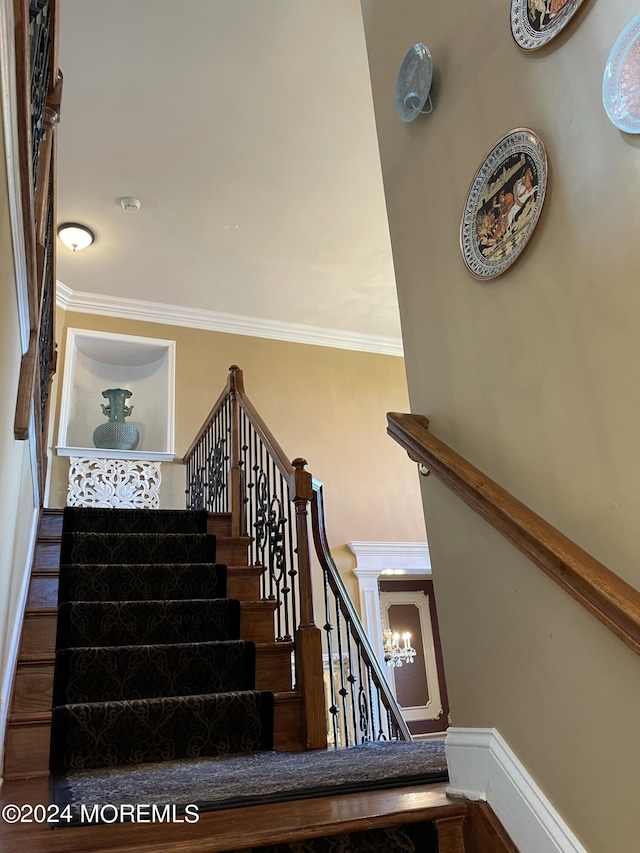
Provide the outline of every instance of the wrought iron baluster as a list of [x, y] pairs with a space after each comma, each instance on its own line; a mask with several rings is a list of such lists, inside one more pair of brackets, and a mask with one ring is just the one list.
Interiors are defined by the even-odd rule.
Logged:
[[328, 709], [330, 717], [329, 721], [333, 735], [333, 741], [335, 747], [339, 746], [339, 728], [338, 719], [339, 709], [337, 703], [334, 675], [334, 662], [332, 634], [333, 630], [330, 593], [327, 575], [324, 573], [323, 578], [325, 613], [325, 622], [323, 626], [327, 651], [327, 664], [329, 672], [330, 705]]
[[244, 514], [245, 526], [243, 533], [251, 529], [249, 516], [250, 508], [248, 496], [247, 469], [247, 458], [246, 456], [248, 448], [246, 442], [246, 413], [241, 408], [240, 415], [240, 437], [239, 442], [240, 452], [239, 465], [241, 472], [242, 501], [244, 508]]
[[350, 741], [346, 698], [348, 693], [345, 683], [344, 662], [342, 636], [342, 622], [340, 609], [336, 601], [335, 611], [336, 615], [336, 632], [338, 648], [338, 661], [340, 681], [340, 686], [338, 690], [338, 694], [342, 700], [342, 718], [344, 734], [344, 745], [348, 746], [352, 745]]
[[298, 623], [298, 594], [299, 590], [298, 585], [297, 549], [294, 547], [293, 532], [294, 525], [292, 520], [295, 516], [295, 508], [290, 496], [289, 487], [287, 483], [284, 499], [288, 508], [288, 516], [290, 520], [288, 527], [288, 572], [289, 580], [288, 584], [292, 590], [291, 601], [291, 615], [292, 623], [294, 630]]
[[358, 645], [358, 671], [359, 675], [358, 698], [359, 731], [360, 737], [360, 742], [370, 740], [368, 733], [369, 729], [369, 718], [370, 718], [367, 700], [367, 694], [365, 687], [366, 672], [363, 668], [361, 649]]
[[368, 701], [370, 725], [370, 736], [372, 740], [376, 740], [375, 721], [374, 715], [373, 686], [373, 682], [371, 669], [368, 665], [366, 668], [368, 692]]
[[291, 515], [287, 516], [287, 510], [290, 510], [290, 505], [285, 496], [285, 482], [282, 473], [277, 469], [274, 460], [274, 475], [277, 488], [277, 501], [282, 520], [278, 532], [278, 556], [279, 564], [278, 569], [281, 587], [281, 603], [279, 608], [282, 612], [282, 635], [285, 641], [293, 640], [293, 630], [295, 626], [290, 625], [290, 603], [292, 590], [290, 585], [287, 558], [287, 528], [291, 529]]
[[45, 136], [44, 113], [50, 80], [49, 57], [50, 33], [50, 9], [48, 0], [30, 0], [29, 8], [30, 26], [30, 58], [31, 78], [30, 82], [31, 114], [32, 168], [34, 193], [37, 186], [40, 145]]
[[353, 662], [354, 658], [353, 654], [352, 643], [354, 639], [352, 630], [350, 628], [348, 636], [348, 651], [349, 673], [346, 680], [350, 686], [351, 721], [353, 726], [354, 740], [357, 729], [357, 698], [355, 692], [355, 685], [359, 679], [353, 673]]

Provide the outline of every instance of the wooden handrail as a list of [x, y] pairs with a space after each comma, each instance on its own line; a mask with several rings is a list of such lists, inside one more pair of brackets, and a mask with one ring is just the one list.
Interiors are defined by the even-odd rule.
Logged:
[[26, 282], [30, 335], [29, 348], [22, 356], [14, 422], [14, 435], [17, 440], [30, 439], [31, 423], [35, 423], [34, 434], [38, 471], [38, 484], [42, 499], [45, 485], [48, 411], [50, 384], [56, 365], [55, 325], [54, 321], [56, 268], [55, 224], [56, 220], [56, 129], [59, 118], [62, 93], [62, 75], [58, 67], [59, 0], [49, 0], [38, 9], [30, 6], [29, 0], [14, 0], [16, 55], [16, 77], [18, 156], [20, 167], [20, 190], [23, 224]]
[[423, 465], [540, 568], [635, 652], [640, 654], [640, 592], [601, 563], [428, 431], [429, 419], [420, 415], [389, 413], [387, 433], [404, 448], [412, 460]]
[[185, 464], [196, 448], [202, 438], [207, 431], [214, 420], [216, 415], [231, 392], [232, 388], [232, 373], [230, 372], [227, 378], [226, 384], [208, 415], [205, 419], [202, 426], [181, 460], [181, 464]]
[[213, 422], [216, 415], [228, 396], [235, 396], [240, 403], [241, 407], [249, 417], [254, 427], [275, 460], [284, 477], [291, 478], [294, 473], [294, 468], [285, 453], [244, 391], [243, 371], [236, 365], [230, 365], [226, 385], [181, 461], [184, 465], [194, 451], [196, 447]]

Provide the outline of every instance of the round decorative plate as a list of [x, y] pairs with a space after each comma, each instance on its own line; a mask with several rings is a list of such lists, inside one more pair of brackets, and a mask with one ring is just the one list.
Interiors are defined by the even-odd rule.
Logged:
[[479, 279], [490, 279], [499, 275], [512, 265], [523, 250], [539, 218], [545, 195], [547, 180], [547, 159], [542, 141], [532, 130], [520, 128], [512, 131], [497, 142], [482, 164], [471, 185], [463, 213], [460, 232], [460, 247], [465, 264], [471, 273]]
[[553, 38], [564, 28], [580, 6], [584, 0], [511, 0], [511, 26], [513, 37], [519, 46], [528, 50], [533, 50], [541, 47], [547, 43]]
[[640, 133], [640, 16], [636, 16], [627, 26], [618, 38], [609, 56], [603, 79], [603, 101], [605, 110], [612, 123], [621, 130], [630, 133]]
[[429, 95], [432, 81], [432, 59], [428, 49], [423, 43], [415, 43], [404, 57], [398, 75], [395, 92], [396, 108], [400, 119], [404, 122], [409, 122], [413, 120], [421, 113]]

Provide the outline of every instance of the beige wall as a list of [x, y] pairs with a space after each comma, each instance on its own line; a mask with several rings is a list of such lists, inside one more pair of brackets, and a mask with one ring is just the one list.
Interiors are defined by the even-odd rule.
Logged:
[[[0, 166], [0, 384], [3, 396], [3, 404], [0, 408], [0, 770], [2, 763], [2, 756], [9, 692], [13, 671], [16, 635], [22, 615], [21, 608], [27, 571], [30, 567], [32, 540], [32, 527], [35, 514], [29, 443], [15, 441], [13, 435], [14, 420], [21, 356], [17, 300], [9, 217], [7, 188], [4, 167]], [[0, 123], [0, 157], [4, 160], [2, 127]]]
[[[602, 75], [611, 45], [634, 13], [628, 2], [587, 3], [563, 35], [541, 51], [526, 54], [512, 41], [508, 3], [492, 0], [482, 3], [362, 0], [403, 330], [412, 411], [428, 414], [435, 433], [632, 584], [640, 588], [637, 540], [640, 497], [638, 486], [638, 437], [640, 433], [640, 294], [637, 265], [639, 141], [612, 127], [601, 106]], [[640, 741], [636, 736], [640, 689], [640, 660], [580, 608], [432, 477], [424, 483], [424, 498], [454, 726], [496, 726], [590, 852], [634, 853], [638, 849], [637, 794], [640, 789]], [[459, 224], [469, 185], [489, 149], [502, 135], [519, 126], [531, 126], [546, 143], [551, 176], [543, 214], [529, 246], [512, 269], [492, 282], [478, 283], [465, 270], [458, 247]], [[393, 96], [398, 67], [407, 49], [417, 41], [426, 41], [434, 59], [434, 113], [405, 126], [396, 116]]]
[[[400, 541], [425, 541], [417, 471], [404, 452], [386, 437], [386, 411], [408, 409], [404, 363], [402, 358], [182, 328], [67, 312], [64, 322], [67, 326], [176, 340], [176, 448], [178, 455], [184, 454], [226, 382], [229, 365], [236, 363], [244, 370], [246, 392], [290, 459], [302, 455], [308, 462], [308, 470], [325, 483], [328, 533], [335, 557], [343, 574], [356, 564], [345, 544], [352, 540]], [[163, 464], [164, 505], [184, 506], [184, 467]], [[49, 506], [62, 506], [65, 502], [68, 459], [54, 458]], [[135, 400], [137, 414], [143, 420], [144, 400]], [[96, 426], [102, 418], [96, 399]], [[64, 336], [61, 329], [57, 336], [63, 348]], [[53, 438], [57, 441], [57, 423]]]

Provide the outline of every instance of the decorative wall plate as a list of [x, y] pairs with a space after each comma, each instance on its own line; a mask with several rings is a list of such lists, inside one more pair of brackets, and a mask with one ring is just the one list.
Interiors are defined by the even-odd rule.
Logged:
[[615, 126], [628, 133], [640, 133], [640, 16], [637, 16], [627, 25], [618, 38], [609, 56], [603, 79], [603, 101], [606, 113]]
[[417, 43], [412, 46], [403, 59], [398, 75], [395, 92], [396, 108], [400, 119], [404, 122], [410, 122], [423, 112], [431, 113], [431, 107], [426, 112], [423, 108], [429, 97], [432, 80], [432, 59], [428, 49], [423, 43]]
[[513, 37], [519, 46], [528, 50], [533, 50], [541, 47], [547, 43], [553, 38], [564, 28], [580, 6], [584, 0], [511, 0], [511, 26]]
[[460, 245], [463, 258], [470, 272], [479, 279], [491, 279], [501, 274], [515, 261], [524, 248], [539, 218], [545, 195], [547, 180], [547, 159], [542, 141], [534, 132], [526, 128], [519, 128], [512, 131], [497, 142], [482, 164], [471, 185], [463, 213], [460, 232]]

